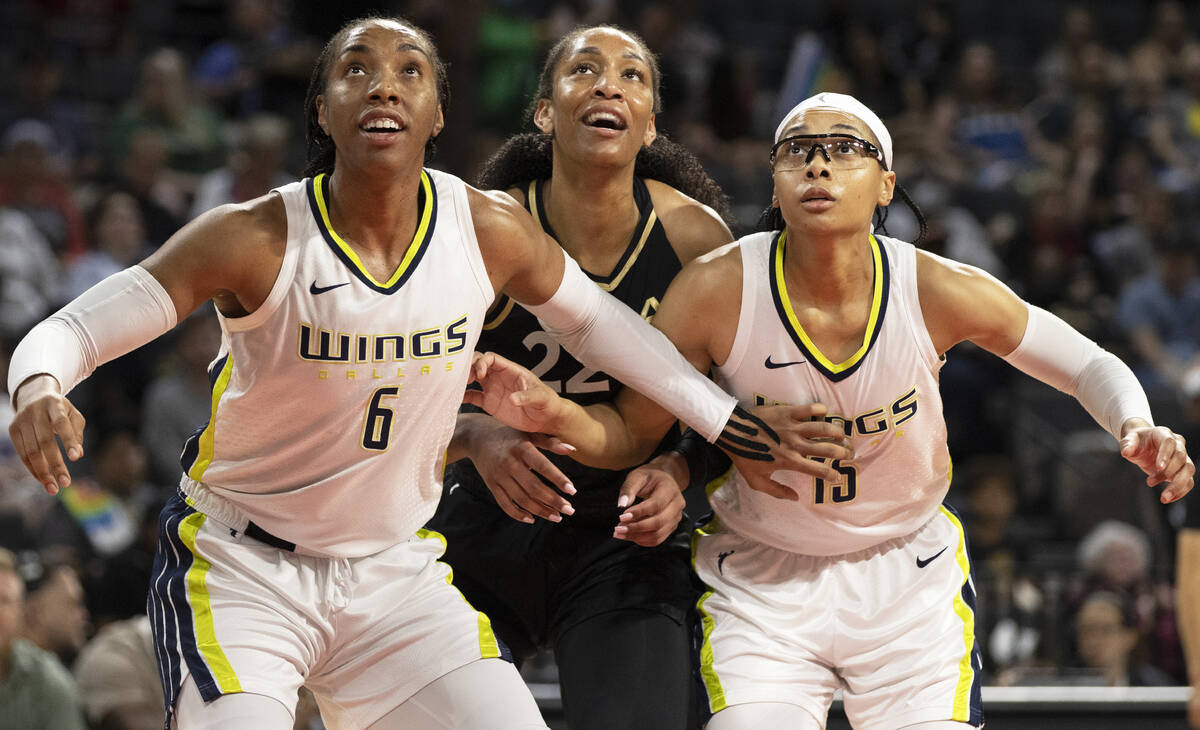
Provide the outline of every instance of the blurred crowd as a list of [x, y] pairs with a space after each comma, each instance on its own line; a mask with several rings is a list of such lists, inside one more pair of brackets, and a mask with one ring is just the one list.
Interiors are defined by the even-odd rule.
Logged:
[[[1157, 420], [1200, 442], [1200, 160], [1200, 6], [1177, 1], [1108, 4], [1023, 0], [1001, 3], [877, 0], [720, 2], [716, 0], [409, 0], [388, 7], [431, 31], [449, 65], [452, 97], [434, 165], [470, 180], [506, 135], [532, 129], [525, 115], [545, 49], [577, 23], [613, 22], [640, 33], [662, 59], [664, 108], [657, 129], [693, 150], [732, 199], [735, 234], [751, 231], [772, 197], [767, 157], [772, 128], [793, 103], [820, 89], [852, 93], [878, 112], [892, 129], [897, 177], [929, 219], [921, 247], [986, 269], [1033, 303], [1051, 310], [1130, 364], [1150, 395]], [[304, 166], [302, 101], [321, 42], [346, 19], [380, 8], [380, 3], [261, 0], [13, 0], [0, 11], [0, 364], [30, 325], [106, 276], [139, 261], [190, 220], [216, 205], [250, 199], [297, 176]], [[997, 359], [962, 347], [951, 352], [941, 375], [955, 469], [950, 499], [966, 518], [980, 597], [979, 629], [989, 684], [1182, 684], [1186, 681], [1173, 605], [1174, 535], [1186, 506], [1164, 507], [1075, 401], [1019, 374]], [[5, 676], [36, 671], [95, 727], [140, 727], [160, 709], [149, 646], [144, 615], [158, 509], [177, 483], [179, 447], [212, 409], [205, 369], [221, 337], [211, 310], [182, 321], [171, 335], [100, 369], [71, 396], [88, 420], [85, 460], [73, 466], [75, 483], [55, 498], [43, 494], [0, 433], [0, 548], [0, 644], [0, 709], [13, 700]], [[920, 225], [907, 210], [895, 205], [885, 229], [898, 238], [916, 240]], [[145, 690], [121, 692], [116, 675]], [[4, 398], [0, 424], [12, 418]]]

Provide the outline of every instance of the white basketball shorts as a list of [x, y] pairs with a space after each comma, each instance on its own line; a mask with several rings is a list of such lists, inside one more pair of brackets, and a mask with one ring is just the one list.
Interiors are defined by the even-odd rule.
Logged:
[[502, 649], [485, 614], [475, 611], [451, 582], [451, 568], [437, 560], [444, 550], [444, 540], [436, 533], [423, 530], [406, 541], [371, 556], [346, 559], [297, 554], [259, 542], [233, 526], [195, 509], [191, 500], [180, 492], [168, 504], [160, 517], [158, 551], [147, 604], [167, 709], [172, 713], [183, 679], [192, 674], [205, 702], [229, 693], [246, 692], [267, 695], [294, 709], [301, 684], [313, 691], [328, 727], [365, 728], [437, 678], [480, 658], [501, 657]]
[[782, 702], [802, 707], [824, 726], [835, 689], [842, 688], [845, 710], [854, 728], [888, 730], [925, 721], [956, 721], [978, 726], [983, 722], [980, 683], [981, 659], [975, 637], [975, 596], [965, 534], [957, 514], [944, 506], [917, 532], [859, 552], [836, 556], [807, 556], [776, 549], [713, 525], [696, 532], [693, 542], [694, 568], [708, 588], [697, 604], [703, 633], [699, 663], [710, 712], [716, 713], [729, 706], [754, 702]]

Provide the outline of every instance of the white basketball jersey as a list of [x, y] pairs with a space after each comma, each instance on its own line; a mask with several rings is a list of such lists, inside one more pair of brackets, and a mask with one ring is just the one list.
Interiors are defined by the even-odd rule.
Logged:
[[747, 537], [784, 550], [811, 555], [834, 555], [857, 551], [914, 532], [933, 516], [949, 488], [950, 463], [937, 376], [941, 364], [924, 323], [917, 295], [915, 248], [910, 244], [881, 236], [870, 239], [875, 266], [873, 303], [862, 347], [843, 363], [831, 363], [809, 339], [792, 310], [783, 276], [783, 252], [786, 236], [772, 232], [749, 235], [739, 241], [743, 266], [743, 289], [737, 333], [728, 360], [716, 370], [718, 382], [744, 404], [801, 404], [819, 402], [828, 406], [827, 420], [839, 424], [851, 438], [856, 457], [852, 462], [833, 462], [843, 478], [833, 483], [796, 472], [780, 471], [774, 477], [800, 494], [799, 503], [780, 500], [749, 488], [737, 472], [711, 496], [712, 506], [723, 525]]
[[326, 175], [278, 188], [287, 212], [288, 237], [282, 267], [266, 302], [248, 317], [221, 318], [222, 348], [209, 370], [213, 384], [211, 421], [186, 442], [182, 458], [185, 475], [235, 504], [263, 529], [310, 551], [342, 557], [370, 555], [410, 537], [432, 516], [440, 496], [445, 454], [468, 377], [473, 349], [493, 293], [480, 253], [462, 180], [436, 170], [421, 172], [419, 225], [404, 258], [388, 281], [376, 281], [329, 223]]

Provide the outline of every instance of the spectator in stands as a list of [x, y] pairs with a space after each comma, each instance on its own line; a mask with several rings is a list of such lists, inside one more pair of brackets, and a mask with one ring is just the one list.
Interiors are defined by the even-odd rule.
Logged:
[[179, 454], [184, 442], [197, 428], [207, 423], [211, 414], [211, 386], [206, 368], [220, 345], [220, 329], [215, 317], [211, 311], [199, 311], [186, 319], [177, 326], [174, 345], [159, 369], [161, 373], [147, 388], [142, 404], [141, 421], [141, 440], [147, 454], [149, 474], [154, 484], [176, 484], [180, 473]]
[[17, 571], [12, 553], [0, 549], [0, 719], [7, 728], [41, 728], [59, 730], [84, 730], [85, 726], [74, 681], [56, 658], [20, 637], [25, 609], [24, 583]]
[[133, 433], [126, 431], [112, 431], [99, 434], [91, 450], [91, 475], [74, 479], [71, 489], [61, 491], [53, 508], [47, 513], [40, 527], [40, 544], [44, 547], [56, 546], [62, 549], [69, 560], [80, 566], [85, 580], [101, 571], [101, 561], [122, 551], [135, 540], [141, 510], [154, 496], [143, 482], [145, 471], [145, 453]]
[[63, 302], [70, 301], [106, 277], [124, 269], [145, 257], [149, 252], [142, 212], [137, 202], [130, 194], [117, 190], [110, 190], [100, 195], [89, 211], [88, 220], [91, 248], [81, 256], [68, 263], [59, 298]]
[[1152, 398], [1157, 391], [1177, 392], [1189, 367], [1195, 365], [1200, 354], [1200, 276], [1194, 242], [1189, 233], [1177, 230], [1155, 241], [1155, 264], [1151, 271], [1129, 283], [1121, 293], [1118, 303], [1118, 323], [1130, 340], [1141, 363], [1133, 368]]
[[192, 74], [196, 88], [231, 119], [245, 119], [258, 112], [269, 111], [291, 118], [299, 117], [305, 90], [312, 64], [321, 47], [288, 24], [287, 5], [283, 0], [234, 0], [227, 4], [229, 16], [228, 34], [209, 45], [197, 59]]
[[154, 652], [150, 621], [145, 614], [110, 624], [99, 632], [82, 650], [74, 667], [74, 673], [83, 707], [92, 726], [106, 730], [150, 730], [161, 726], [164, 715], [163, 700]]
[[159, 246], [182, 225], [187, 209], [187, 191], [167, 168], [168, 152], [165, 136], [157, 129], [141, 129], [130, 136], [128, 153], [119, 161], [113, 183], [115, 188], [130, 195], [136, 200], [141, 211], [149, 244], [153, 247]]
[[35, 646], [56, 656], [66, 669], [70, 667], [87, 639], [89, 628], [89, 615], [85, 603], [84, 589], [77, 572], [70, 565], [63, 564], [47, 568], [36, 581], [27, 582], [27, 594], [23, 637]]
[[1149, 540], [1143, 531], [1125, 522], [1109, 520], [1096, 525], [1081, 541], [1078, 550], [1078, 560], [1082, 573], [1070, 588], [1065, 607], [1069, 617], [1078, 614], [1088, 596], [1098, 591], [1112, 592], [1128, 603], [1133, 616], [1135, 632], [1145, 643], [1147, 661], [1169, 675], [1184, 674], [1171, 588], [1165, 581], [1155, 578], [1152, 573], [1152, 553]]
[[1086, 598], [1075, 617], [1075, 640], [1082, 666], [1100, 671], [1107, 686], [1162, 686], [1174, 684], [1171, 678], [1161, 670], [1138, 659], [1139, 645], [1143, 637], [1139, 632], [1135, 612], [1128, 597], [1106, 591], [1097, 591]]
[[0, 204], [22, 211], [29, 216], [60, 259], [67, 260], [80, 255], [87, 247], [84, 221], [62, 172], [52, 168], [50, 155], [60, 144], [53, 130], [41, 121], [28, 119], [17, 121], [6, 130], [0, 143], [3, 150], [3, 173], [0, 177]]
[[30, 327], [51, 311], [56, 279], [59, 274], [58, 264], [48, 242], [28, 216], [17, 210], [0, 205], [0, 336], [11, 339], [21, 336]]
[[162, 47], [148, 56], [143, 62], [137, 95], [116, 115], [109, 130], [109, 159], [118, 164], [129, 154], [133, 137], [138, 130], [153, 129], [164, 135], [168, 153], [167, 167], [178, 173], [201, 174], [219, 166], [223, 142], [223, 120], [215, 110], [190, 91], [186, 60], [178, 50]]
[[53, 168], [74, 178], [85, 178], [96, 174], [98, 166], [91, 125], [78, 101], [62, 90], [63, 64], [59, 58], [40, 43], [22, 50], [18, 56], [15, 74], [15, 93], [10, 97], [0, 99], [0, 134], [21, 119], [34, 120], [46, 124], [53, 132], [57, 145], [47, 152]]
[[287, 156], [289, 128], [285, 120], [275, 115], [263, 113], [253, 116], [239, 127], [226, 165], [201, 177], [188, 218], [194, 218], [206, 211], [221, 204], [243, 202], [260, 196], [295, 179], [283, 169]]

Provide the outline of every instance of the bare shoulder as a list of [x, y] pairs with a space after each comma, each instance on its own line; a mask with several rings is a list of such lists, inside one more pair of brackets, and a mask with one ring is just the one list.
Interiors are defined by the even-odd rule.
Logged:
[[982, 269], [926, 252], [917, 251], [917, 285], [922, 314], [936, 349], [941, 354], [959, 342], [970, 340], [992, 352], [1005, 354], [1015, 346], [1014, 337], [1019, 341], [1027, 316], [1025, 303], [1000, 281]]
[[916, 253], [916, 264], [918, 288], [923, 307], [930, 305], [940, 309], [968, 303], [996, 288], [1007, 290], [1006, 286], [982, 269], [918, 249]]
[[680, 259], [684, 264], [733, 240], [732, 233], [716, 211], [674, 188], [656, 180], [646, 179], [646, 184], [654, 205], [655, 211], [662, 224], [668, 238]]
[[218, 206], [185, 225], [142, 264], [171, 294], [179, 311], [191, 311], [205, 300], [212, 298], [228, 313], [252, 312], [267, 296], [281, 267], [288, 234], [286, 209], [278, 193], [269, 194], [243, 203]]
[[686, 264], [671, 284], [670, 289], [678, 289], [692, 305], [721, 306], [740, 303], [743, 265], [739, 244], [734, 240], [699, 256]]
[[537, 231], [536, 225], [528, 213], [509, 191], [485, 191], [466, 185], [467, 197], [473, 223], [481, 249], [486, 259], [491, 251], [500, 246], [519, 245], [521, 241], [527, 239]]

